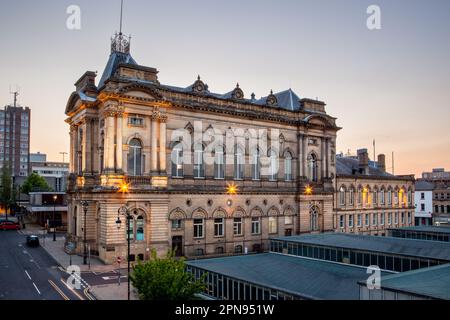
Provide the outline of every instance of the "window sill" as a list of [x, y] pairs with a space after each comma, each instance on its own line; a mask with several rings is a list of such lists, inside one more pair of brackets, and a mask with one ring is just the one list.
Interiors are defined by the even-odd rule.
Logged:
[[184, 179], [184, 176], [173, 176], [170, 178], [175, 179]]

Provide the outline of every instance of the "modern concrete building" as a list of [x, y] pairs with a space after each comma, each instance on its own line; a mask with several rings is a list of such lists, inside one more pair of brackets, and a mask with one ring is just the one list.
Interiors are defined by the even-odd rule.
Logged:
[[4, 110], [0, 110], [0, 167], [7, 166], [10, 168], [15, 183], [20, 184], [28, 175], [30, 171], [30, 128], [31, 110], [27, 107], [22, 107], [16, 104], [6, 106]]
[[356, 156], [348, 156], [338, 155], [336, 159], [336, 174], [335, 185], [336, 195], [334, 199], [335, 214], [334, 218], [335, 230], [339, 232], [378, 235], [385, 236], [388, 228], [414, 225], [414, 175], [405, 176], [393, 175], [386, 172], [385, 155], [379, 155], [377, 161], [370, 161], [367, 149], [360, 149]]
[[433, 197], [434, 183], [421, 179], [416, 181], [415, 186], [415, 194], [414, 198], [415, 204], [415, 226], [422, 226], [433, 225]]
[[51, 228], [54, 226], [61, 230], [67, 230], [67, 198], [65, 192], [33, 192], [29, 194], [30, 200], [26, 208], [28, 214], [28, 218], [35, 223], [44, 226]]
[[47, 155], [40, 153], [31, 154], [31, 171], [38, 174], [44, 178], [53, 191], [62, 192], [66, 191], [67, 186], [67, 182], [69, 174], [69, 163], [53, 162], [47, 161]]
[[120, 33], [113, 39], [110, 58], [100, 80], [96, 80], [96, 72], [87, 72], [78, 80], [66, 106], [67, 122], [70, 126], [71, 147], [69, 197], [69, 239], [82, 244], [84, 219], [81, 201], [88, 201], [87, 216], [87, 241], [104, 262], [114, 262], [118, 256], [126, 257], [127, 239], [125, 228], [117, 229], [118, 211], [124, 205], [132, 216], [130, 237], [132, 241], [131, 259], [137, 256], [148, 258], [148, 249], [152, 248], [163, 254], [170, 248], [176, 249], [178, 254], [190, 257], [206, 255], [224, 255], [267, 250], [270, 237], [334, 230], [333, 202], [336, 171], [335, 145], [338, 128], [335, 118], [327, 114], [324, 102], [299, 97], [290, 89], [276, 93], [257, 99], [253, 93], [248, 99], [238, 84], [228, 93], [214, 93], [200, 77], [187, 87], [177, 87], [160, 83], [157, 69], [140, 65], [131, 57], [128, 39]]

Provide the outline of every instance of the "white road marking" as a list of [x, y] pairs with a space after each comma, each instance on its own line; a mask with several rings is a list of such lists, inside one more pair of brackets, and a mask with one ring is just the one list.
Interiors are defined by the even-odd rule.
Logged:
[[31, 277], [27, 271], [25, 270], [26, 275], [28, 276], [29, 280], [32, 280]]
[[33, 286], [34, 286], [39, 295], [41, 295], [41, 293], [34, 282], [33, 281]]

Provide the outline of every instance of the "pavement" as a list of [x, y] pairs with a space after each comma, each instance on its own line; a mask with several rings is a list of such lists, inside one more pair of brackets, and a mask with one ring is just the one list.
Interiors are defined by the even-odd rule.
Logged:
[[[78, 255], [69, 255], [64, 251], [65, 237], [61, 234], [57, 234], [56, 241], [53, 241], [53, 234], [46, 234], [41, 226], [31, 224], [27, 224], [25, 229], [19, 231], [20, 234], [27, 235], [32, 234], [40, 237], [41, 246], [56, 262], [61, 269], [66, 270], [73, 265], [80, 270], [80, 281], [89, 295], [98, 300], [127, 300], [127, 269], [118, 270], [118, 266], [110, 265], [106, 265], [101, 261], [93, 256], [88, 261], [88, 265], [83, 265], [83, 257]], [[135, 290], [131, 287], [131, 300], [138, 300]], [[119, 283], [119, 271], [120, 273], [120, 286]]]

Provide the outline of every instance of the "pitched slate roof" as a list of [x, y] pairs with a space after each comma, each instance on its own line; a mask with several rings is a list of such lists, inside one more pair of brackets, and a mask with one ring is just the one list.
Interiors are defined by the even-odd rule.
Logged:
[[[300, 99], [296, 93], [291, 89], [289, 89], [278, 93], [274, 93], [274, 95], [277, 99], [277, 105], [278, 107], [292, 111], [296, 111], [300, 110]], [[261, 104], [265, 105], [267, 100], [268, 96], [267, 96], [260, 99], [255, 102], [257, 104]]]
[[418, 191], [432, 191], [435, 187], [433, 183], [423, 180], [417, 180], [415, 184], [415, 190]]
[[[359, 160], [355, 157], [342, 157], [338, 156], [340, 157], [336, 157], [336, 169], [337, 175], [353, 175], [359, 172]], [[384, 172], [378, 168], [376, 162], [373, 161], [369, 161], [369, 176], [378, 176], [391, 177], [395, 177], [394, 175]]]
[[100, 81], [98, 85], [98, 88], [104, 87], [103, 86], [107, 80], [114, 76], [116, 72], [119, 65], [120, 64], [124, 63], [129, 64], [138, 65], [136, 61], [134, 60], [130, 54], [128, 54], [120, 52], [112, 52], [107, 63]]

